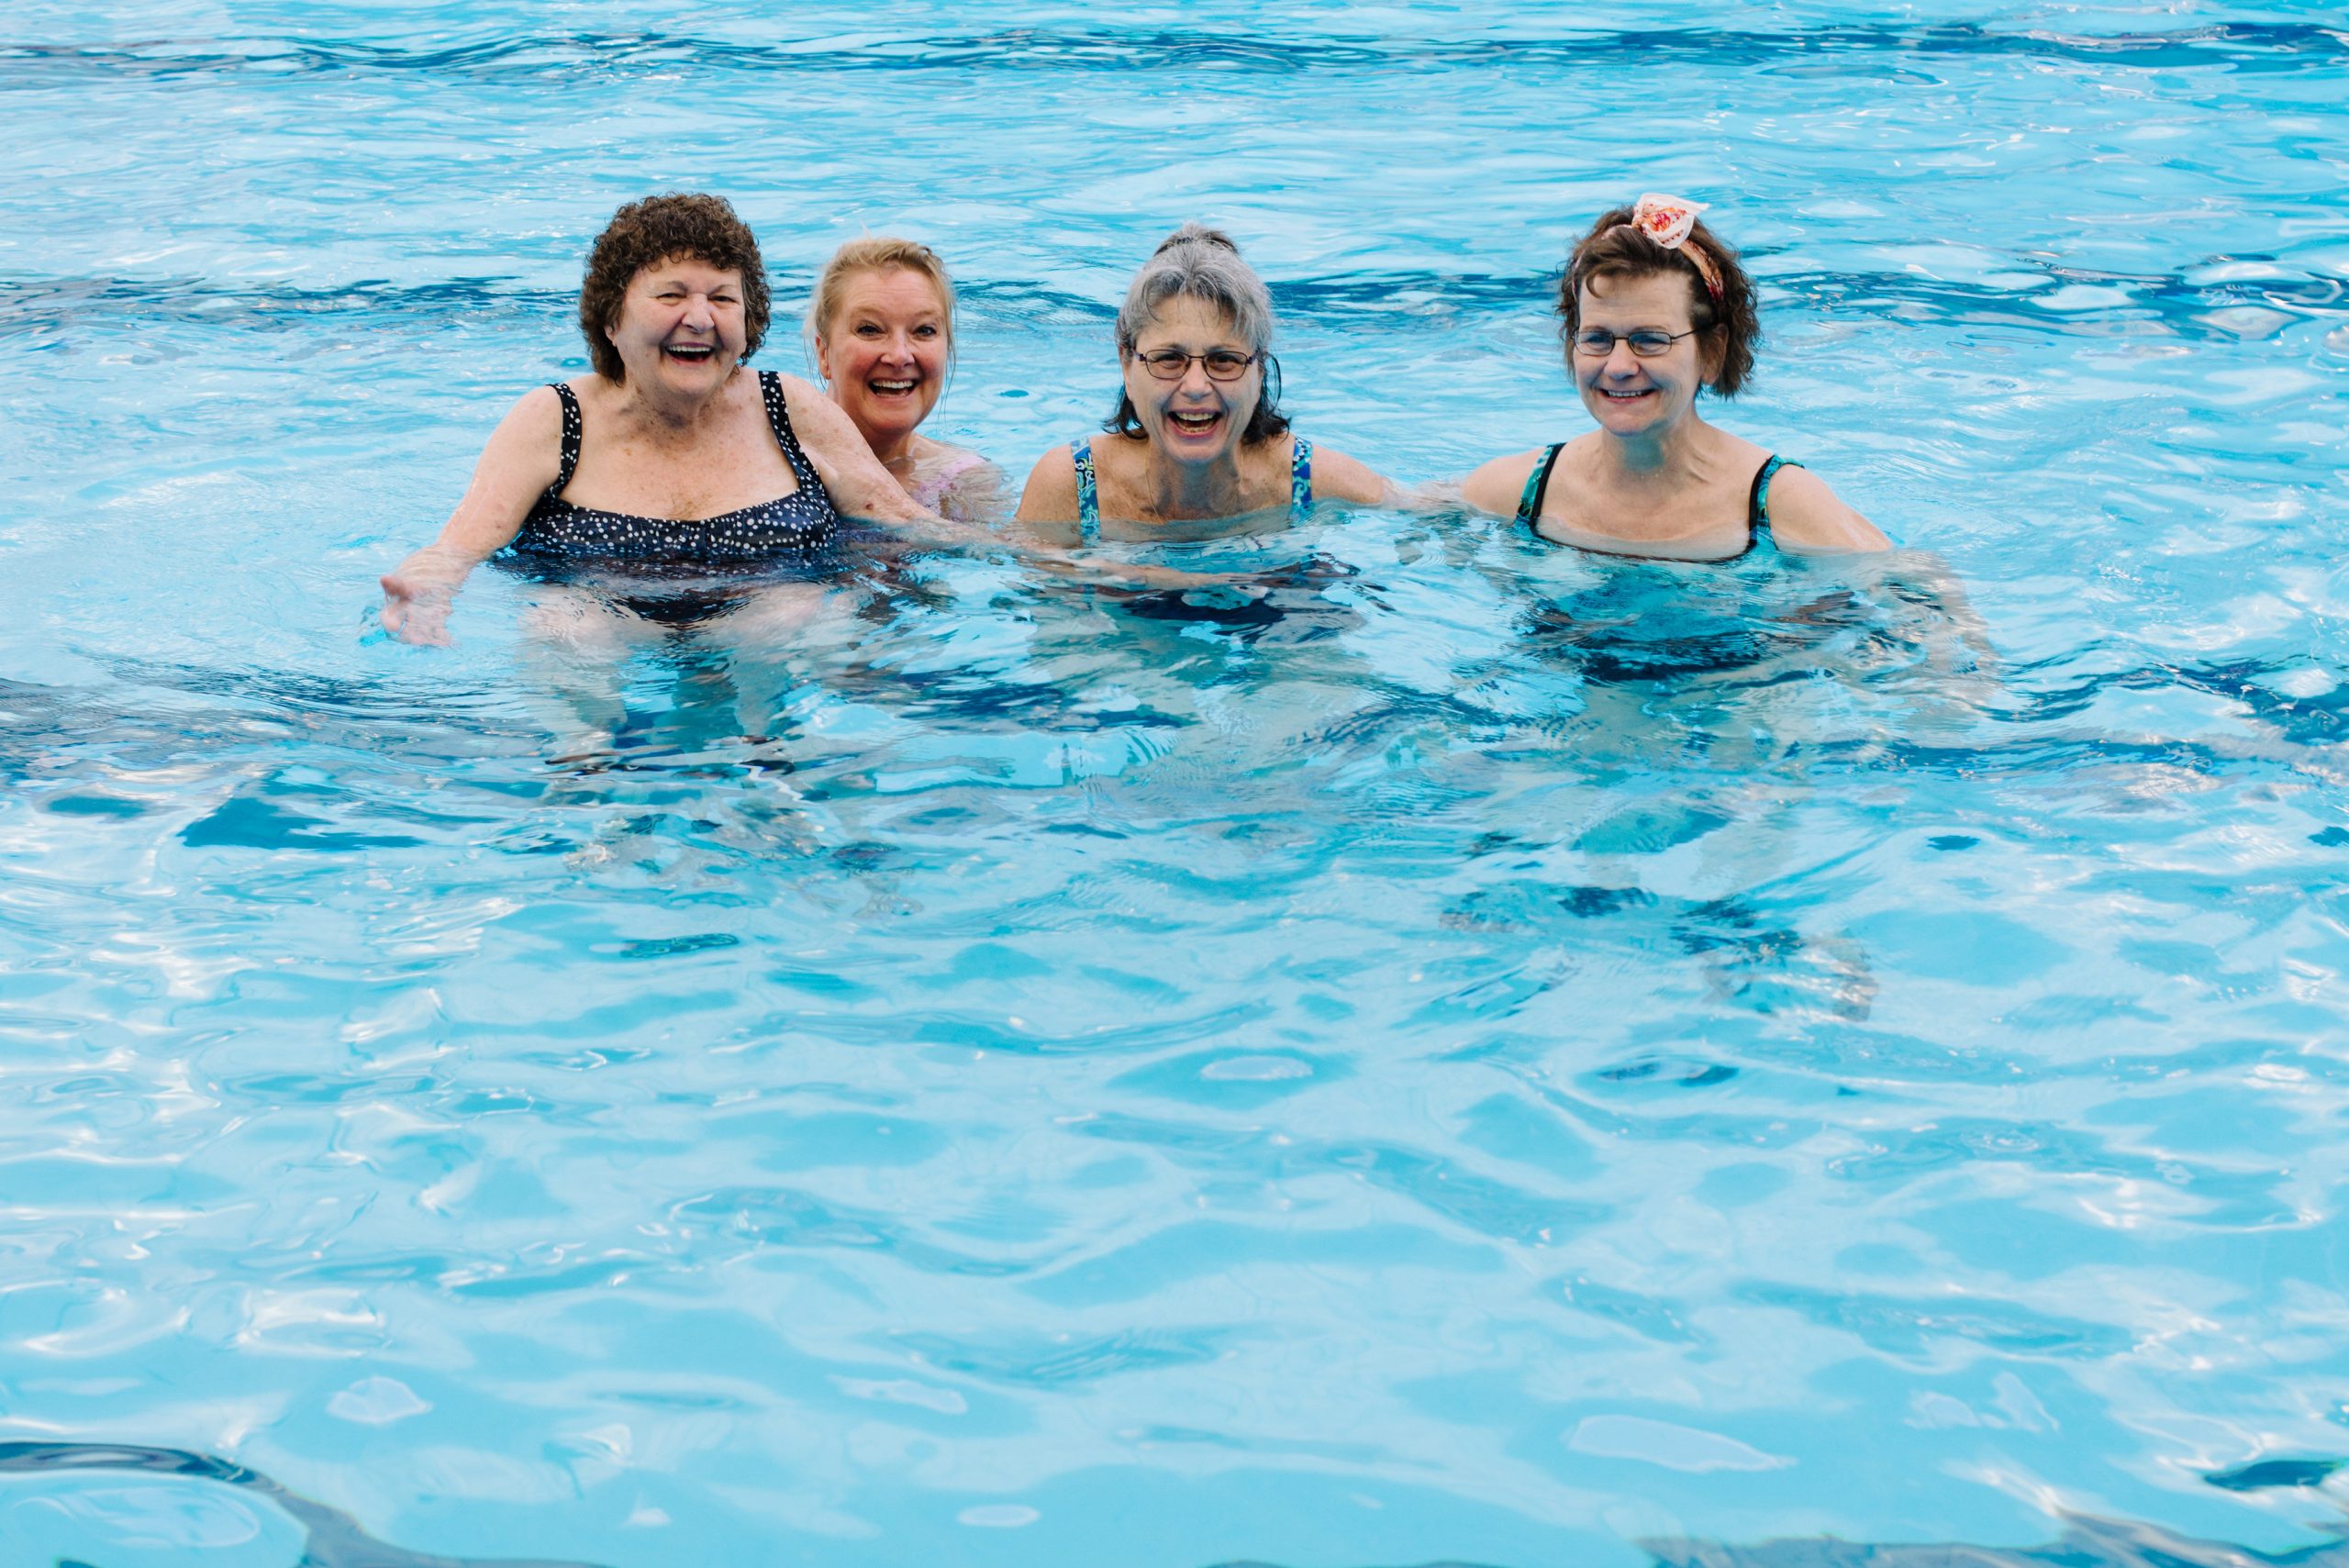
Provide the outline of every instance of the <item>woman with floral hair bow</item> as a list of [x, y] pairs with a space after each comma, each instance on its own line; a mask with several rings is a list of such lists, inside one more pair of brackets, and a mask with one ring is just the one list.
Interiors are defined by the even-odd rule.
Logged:
[[1802, 466], [1710, 425], [1696, 412], [1699, 390], [1731, 397], [1751, 375], [1758, 330], [1753, 285], [1734, 255], [1698, 218], [1702, 205], [1653, 194], [1601, 216], [1566, 263], [1557, 303], [1570, 373], [1598, 428], [1574, 439], [1487, 462], [1463, 483], [1464, 499], [1486, 511], [1506, 515], [1550, 542], [1610, 554], [1690, 561], [1722, 561], [1742, 556], [1766, 539], [1782, 551], [1810, 553], [1886, 550], [1888, 539]]

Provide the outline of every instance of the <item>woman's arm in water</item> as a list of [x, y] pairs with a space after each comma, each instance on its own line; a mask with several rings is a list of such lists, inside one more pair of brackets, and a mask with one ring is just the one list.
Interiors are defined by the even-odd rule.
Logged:
[[[1164, 589], [1200, 586], [1230, 579], [1137, 563], [1085, 560], [1048, 541], [1023, 542], [918, 507], [872, 452], [862, 435], [838, 405], [807, 384], [785, 375], [783, 379], [796, 431], [839, 511], [849, 516], [893, 524], [907, 534], [929, 543], [985, 554], [1008, 552], [1028, 566], [1074, 581], [1113, 586]], [[1074, 482], [1071, 472], [1067, 517], [1075, 517]], [[809, 414], [802, 422], [803, 399]]]
[[1831, 554], [1888, 551], [1893, 548], [1887, 537], [1832, 492], [1827, 483], [1803, 467], [1781, 467], [1769, 482], [1767, 506], [1771, 540], [1784, 552], [1798, 554]]
[[[892, 525], [942, 524], [943, 520], [916, 504], [878, 459], [849, 417], [829, 396], [798, 377], [780, 375], [793, 430], [838, 512], [844, 517]], [[949, 524], [949, 536], [960, 539], [963, 536]]]
[[413, 553], [380, 580], [384, 597], [381, 621], [391, 634], [411, 643], [445, 644], [451, 641], [445, 627], [452, 598], [473, 567], [513, 539], [537, 498], [557, 481], [561, 464], [562, 409], [554, 390], [541, 386], [525, 395], [506, 415], [487, 441], [466, 492], [434, 541]]
[[862, 433], [834, 401], [808, 384], [788, 375], [782, 377], [794, 428], [838, 510], [845, 516], [885, 523], [928, 543], [985, 553], [1010, 551], [1030, 565], [1067, 576], [1114, 583], [1132, 583], [1158, 574], [1147, 567], [1103, 571], [1080, 564], [1061, 550], [1030, 548], [971, 523], [957, 521], [920, 507], [872, 452]]

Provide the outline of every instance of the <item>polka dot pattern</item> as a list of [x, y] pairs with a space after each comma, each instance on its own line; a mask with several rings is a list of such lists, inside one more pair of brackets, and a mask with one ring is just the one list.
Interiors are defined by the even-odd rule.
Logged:
[[535, 503], [511, 549], [519, 556], [612, 564], [707, 565], [766, 562], [815, 550], [831, 535], [839, 520], [828, 495], [792, 430], [780, 376], [769, 371], [759, 376], [771, 427], [799, 483], [793, 494], [703, 520], [654, 518], [574, 506], [560, 495], [576, 471], [584, 427], [579, 399], [568, 385], [554, 384], [563, 414], [560, 470], [556, 483]]

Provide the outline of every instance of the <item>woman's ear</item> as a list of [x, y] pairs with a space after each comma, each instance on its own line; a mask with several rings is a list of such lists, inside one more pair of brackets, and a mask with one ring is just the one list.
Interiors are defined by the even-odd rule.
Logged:
[[1717, 381], [1726, 362], [1728, 335], [1725, 328], [1718, 326], [1700, 331], [1698, 338], [1701, 382], [1709, 390]]
[[819, 336], [814, 339], [816, 357], [816, 368], [818, 379], [827, 384], [832, 380], [829, 363], [829, 343], [827, 339]]

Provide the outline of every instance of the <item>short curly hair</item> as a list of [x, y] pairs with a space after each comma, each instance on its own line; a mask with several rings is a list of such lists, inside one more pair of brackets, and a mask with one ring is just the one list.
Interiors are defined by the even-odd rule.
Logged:
[[748, 360], [760, 348], [771, 318], [771, 295], [764, 266], [754, 237], [724, 197], [700, 193], [670, 193], [645, 197], [621, 206], [595, 242], [588, 258], [579, 300], [579, 321], [595, 371], [611, 382], [625, 382], [625, 368], [607, 332], [618, 322], [628, 287], [640, 272], [671, 258], [689, 258], [740, 275], [746, 336], [741, 359]]
[[1700, 272], [1682, 250], [1668, 250], [1631, 225], [1635, 208], [1623, 206], [1602, 214], [1571, 254], [1561, 278], [1556, 309], [1562, 319], [1561, 335], [1571, 357], [1573, 338], [1579, 329], [1579, 298], [1582, 288], [1595, 279], [1662, 275], [1685, 276], [1691, 290], [1692, 325], [1719, 357], [1719, 369], [1709, 381], [1710, 389], [1721, 396], [1734, 396], [1751, 375], [1761, 335], [1753, 283], [1739, 262], [1736, 253], [1698, 219], [1682, 249], [1700, 248], [1714, 265], [1721, 282], [1719, 300], [1713, 298]]

